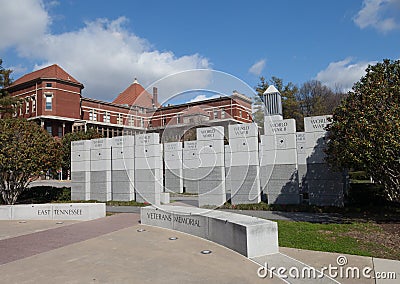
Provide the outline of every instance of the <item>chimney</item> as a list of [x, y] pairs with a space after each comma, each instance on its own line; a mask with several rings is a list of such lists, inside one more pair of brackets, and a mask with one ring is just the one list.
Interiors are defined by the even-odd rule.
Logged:
[[158, 103], [158, 91], [157, 87], [153, 87], [153, 104], [155, 108], [157, 107]]

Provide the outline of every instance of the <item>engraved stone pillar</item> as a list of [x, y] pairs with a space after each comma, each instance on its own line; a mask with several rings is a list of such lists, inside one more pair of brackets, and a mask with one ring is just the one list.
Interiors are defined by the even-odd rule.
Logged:
[[90, 152], [91, 140], [82, 140], [80, 141], [72, 141], [71, 144], [71, 200], [90, 200]]
[[232, 204], [249, 204], [261, 202], [261, 197], [259, 173], [258, 137], [258, 127], [254, 124], [239, 124], [235, 125], [229, 125], [229, 144], [232, 150], [231, 155], [230, 175], [231, 187], [231, 200]]
[[112, 197], [111, 182], [111, 146], [112, 142], [111, 138], [100, 138], [91, 140], [91, 158], [90, 197], [91, 200], [105, 201], [109, 201]]
[[135, 199], [134, 188], [134, 175], [135, 171], [134, 162], [134, 136], [118, 136], [112, 138], [112, 200], [119, 201], [130, 201]]
[[221, 206], [226, 202], [225, 181], [224, 149], [224, 128], [220, 125], [215, 127], [199, 128], [197, 130], [197, 144], [200, 162], [197, 175], [199, 182], [199, 207], [208, 206]]
[[159, 133], [148, 133], [146, 134], [140, 134], [135, 136], [135, 178], [134, 180], [136, 197], [136, 201], [141, 202], [145, 202], [158, 205], [161, 201], [161, 193], [163, 190], [163, 176], [162, 153], [162, 146], [159, 142]]
[[268, 204], [300, 204], [297, 170], [296, 134], [295, 119], [286, 119], [284, 120], [266, 120], [265, 126], [265, 135], [261, 136], [261, 142], [260, 149], [261, 157], [260, 161], [261, 181], [261, 185], [263, 192], [267, 194]]
[[183, 165], [182, 142], [173, 142], [169, 143], [164, 143], [164, 152], [165, 174], [165, 190], [168, 192], [183, 193]]

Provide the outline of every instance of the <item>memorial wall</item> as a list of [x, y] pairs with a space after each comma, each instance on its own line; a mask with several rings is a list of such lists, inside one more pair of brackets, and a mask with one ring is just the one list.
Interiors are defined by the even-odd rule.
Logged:
[[266, 116], [265, 121], [265, 135], [259, 136], [257, 126], [253, 124], [238, 124], [229, 126], [229, 139], [225, 143], [223, 126], [198, 128], [196, 141], [175, 142], [160, 144], [159, 133], [154, 133], [71, 142], [71, 171], [72, 181], [71, 200], [128, 201], [132, 200], [154, 204], [169, 203], [169, 194], [189, 193], [197, 195], [200, 207], [221, 206], [228, 200], [233, 204], [259, 203], [264, 195], [269, 204], [301, 204], [343, 206], [343, 198], [346, 187], [346, 174], [331, 171], [324, 160], [325, 154], [323, 150], [326, 144], [326, 133], [325, 128], [328, 122], [328, 116], [310, 117], [305, 118], [305, 132], [296, 132], [295, 119], [283, 119], [279, 116]]

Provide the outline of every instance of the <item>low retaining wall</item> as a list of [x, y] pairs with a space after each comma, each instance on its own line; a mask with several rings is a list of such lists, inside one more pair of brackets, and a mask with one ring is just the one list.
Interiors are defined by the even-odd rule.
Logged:
[[0, 220], [90, 220], [105, 217], [106, 215], [106, 208], [105, 203], [61, 203], [59, 204], [42, 204], [20, 205], [6, 205], [0, 206]]
[[159, 206], [149, 206], [141, 208], [141, 224], [150, 225], [179, 231], [200, 237], [220, 244], [250, 258], [274, 253], [278, 253], [278, 228], [276, 222], [249, 216], [226, 212], [189, 207], [163, 205]]

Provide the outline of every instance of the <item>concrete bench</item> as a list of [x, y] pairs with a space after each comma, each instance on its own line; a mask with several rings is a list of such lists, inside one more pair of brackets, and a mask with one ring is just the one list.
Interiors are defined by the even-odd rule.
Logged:
[[0, 206], [0, 220], [91, 220], [104, 217], [106, 216], [106, 208], [105, 203], [60, 203], [58, 204], [41, 204], [19, 205], [4, 205]]
[[155, 226], [175, 230], [186, 233], [212, 241], [229, 248], [245, 256], [250, 258], [274, 253], [278, 253], [278, 230], [277, 223], [267, 220], [249, 216], [226, 212], [190, 207], [164, 205], [159, 206], [149, 206], [141, 208], [141, 224]]

